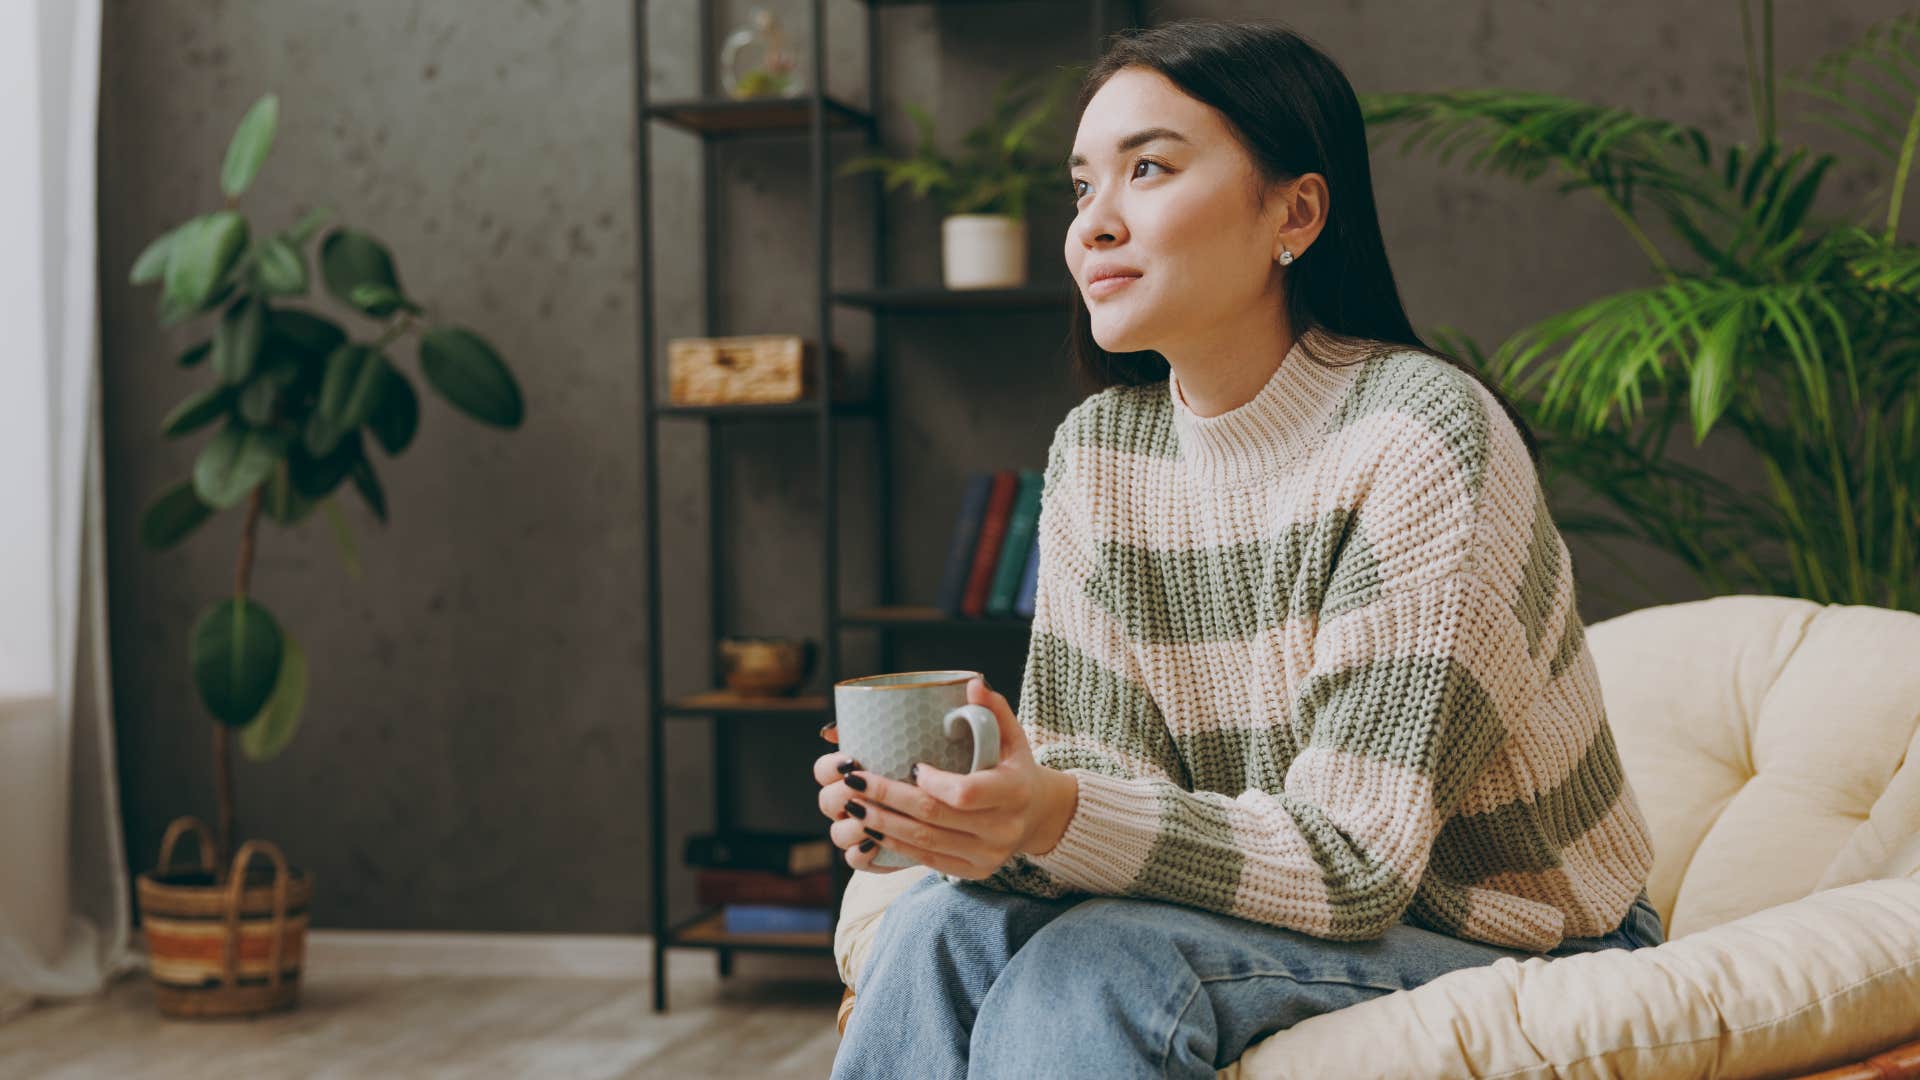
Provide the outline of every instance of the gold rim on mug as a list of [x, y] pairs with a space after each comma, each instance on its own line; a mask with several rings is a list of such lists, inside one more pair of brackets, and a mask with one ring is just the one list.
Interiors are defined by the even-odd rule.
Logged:
[[[975, 678], [984, 678], [983, 673], [959, 669], [934, 669], [922, 671], [885, 673], [843, 680], [834, 684], [835, 688], [845, 687], [849, 689], [868, 690], [892, 690], [911, 689], [959, 684], [963, 685]], [[965, 678], [937, 681], [922, 681], [892, 685], [859, 685], [873, 680], [895, 678], [903, 676], [948, 674], [955, 672], [962, 674]]]

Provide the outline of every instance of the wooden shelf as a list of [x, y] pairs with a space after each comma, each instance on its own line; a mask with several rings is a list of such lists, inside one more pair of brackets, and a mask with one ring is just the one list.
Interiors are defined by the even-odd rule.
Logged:
[[887, 287], [863, 290], [840, 290], [832, 295], [837, 304], [890, 313], [938, 313], [1040, 311], [1067, 313], [1075, 288], [1070, 282], [992, 289], [950, 289], [937, 286], [915, 287]]
[[[812, 96], [740, 100], [725, 98], [706, 98], [657, 101], [649, 104], [648, 115], [701, 136], [731, 136], [757, 134], [807, 134], [812, 128]], [[828, 130], [852, 130], [873, 126], [873, 117], [866, 112], [831, 98], [826, 98], [824, 124]]]
[[825, 695], [799, 695], [772, 697], [748, 697], [724, 690], [713, 690], [680, 697], [665, 704], [665, 711], [671, 715], [742, 714], [757, 715], [810, 715], [826, 712], [828, 703]]
[[676, 946], [737, 948], [764, 951], [832, 951], [834, 935], [832, 931], [815, 932], [734, 934], [725, 931], [724, 909], [714, 908], [680, 924], [669, 932], [666, 945]]
[[[820, 408], [815, 400], [804, 400], [796, 402], [775, 403], [715, 404], [711, 405], [655, 403], [654, 412], [659, 416], [710, 419], [768, 419], [801, 420], [818, 418]], [[833, 411], [838, 415], [861, 416], [874, 414], [874, 407], [870, 401], [842, 401], [834, 404]]]
[[937, 606], [894, 606], [871, 607], [844, 611], [840, 618], [840, 625], [897, 630], [932, 629], [1031, 631], [1032, 619], [1026, 616], [973, 618], [951, 616]]

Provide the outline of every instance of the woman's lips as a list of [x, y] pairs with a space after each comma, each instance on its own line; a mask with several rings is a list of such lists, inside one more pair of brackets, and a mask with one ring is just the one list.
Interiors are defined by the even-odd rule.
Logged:
[[1092, 283], [1088, 288], [1089, 295], [1096, 297], [1101, 297], [1117, 291], [1137, 279], [1141, 275], [1118, 275], [1100, 279]]

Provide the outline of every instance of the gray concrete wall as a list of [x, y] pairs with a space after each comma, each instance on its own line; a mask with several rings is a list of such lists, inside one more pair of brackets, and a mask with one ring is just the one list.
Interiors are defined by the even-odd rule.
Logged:
[[[316, 925], [355, 928], [632, 932], [648, 926], [645, 696], [656, 675], [675, 694], [709, 685], [704, 429], [679, 420], [662, 429], [665, 671], [648, 671], [640, 449], [630, 11], [616, 0], [114, 0], [107, 5], [100, 185], [111, 617], [125, 818], [134, 870], [148, 869], [170, 818], [214, 814], [208, 725], [188, 681], [186, 635], [201, 608], [230, 591], [241, 515], [223, 514], [179, 550], [157, 555], [137, 545], [140, 510], [188, 470], [203, 438], [161, 439], [160, 419], [207, 378], [171, 362], [205, 327], [156, 329], [152, 290], [128, 287], [125, 270], [152, 235], [218, 203], [218, 165], [233, 124], [261, 92], [282, 94], [281, 136], [245, 208], [269, 228], [322, 203], [391, 244], [408, 290], [444, 319], [477, 327], [497, 344], [527, 391], [528, 422], [512, 435], [471, 424], [426, 391], [416, 445], [382, 469], [393, 517], [384, 529], [349, 495], [343, 509], [359, 540], [366, 577], [350, 579], [320, 518], [292, 532], [263, 524], [252, 587], [307, 648], [313, 679], [303, 732], [283, 757], [237, 769], [243, 835], [270, 837], [317, 876]], [[1327, 48], [1362, 92], [1499, 84], [1602, 100], [1750, 138], [1737, 18], [1729, 5], [1266, 3], [1217, 1], [1153, 4], [1152, 16], [1284, 17]], [[1417, 327], [1453, 324], [1488, 344], [1549, 313], [1650, 279], [1638, 252], [1600, 205], [1381, 151], [1374, 158], [1375, 185], [1398, 280]], [[896, 584], [906, 600], [931, 598], [966, 470], [1041, 464], [1054, 423], [1076, 400], [1053, 317], [903, 319], [892, 327]], [[719, 150], [719, 322], [703, 325], [700, 142], [654, 127], [655, 342], [700, 333], [814, 332], [815, 286], [806, 142], [733, 143]], [[819, 501], [811, 426], [741, 427], [725, 445], [729, 633], [819, 635]], [[883, 132], [895, 148], [912, 138], [903, 100], [926, 101], [950, 134], [972, 124], [997, 79], [1016, 67], [1087, 59], [1084, 6], [1012, 5], [883, 9]], [[727, 761], [744, 825], [821, 829], [807, 766], [825, 748], [810, 722], [743, 721]], [[669, 725], [672, 913], [692, 910], [691, 874], [678, 865], [682, 837], [713, 823], [709, 728], [700, 720]], [[842, 427], [843, 601], [873, 599], [872, 439], [854, 422]], [[1656, 590], [1644, 595], [1576, 538], [1587, 620], [1701, 593], [1669, 559], [1641, 555]], [[1780, 5], [1779, 57], [1791, 66], [1842, 44], [1901, 6], [1880, 0], [1838, 8]], [[654, 0], [651, 94], [696, 92], [693, 0]], [[969, 635], [902, 643], [901, 667], [982, 666], [1001, 687], [1017, 686], [1024, 643]], [[937, 281], [937, 213], [899, 198], [889, 212], [889, 259], [895, 281]], [[870, 185], [853, 180], [834, 194], [836, 282], [867, 281]], [[833, 0], [829, 43], [832, 92], [861, 101], [864, 7]], [[1035, 275], [1059, 273], [1059, 241], [1070, 215], [1064, 173], [1057, 200], [1042, 199], [1031, 222]], [[859, 357], [871, 351], [872, 320], [838, 308], [835, 335]], [[872, 634], [846, 637], [846, 673], [873, 670]], [[805, 46], [805, 4], [773, 3]], [[1866, 190], [1851, 172], [1835, 177], [1834, 195]], [[723, 29], [749, 5], [722, 6]]]

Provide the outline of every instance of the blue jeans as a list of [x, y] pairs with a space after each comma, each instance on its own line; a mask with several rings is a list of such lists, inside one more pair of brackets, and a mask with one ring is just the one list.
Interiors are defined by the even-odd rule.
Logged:
[[1498, 947], [1399, 923], [1375, 941], [1336, 941], [1182, 905], [1138, 898], [1071, 896], [1046, 900], [927, 875], [888, 904], [855, 985], [855, 1002], [832, 1069], [832, 1080], [873, 1077], [931, 1080], [968, 1077], [1187, 1077], [1208, 1080], [1260, 1039], [1309, 1017], [1426, 982], [1449, 971], [1497, 961], [1661, 944], [1665, 930], [1644, 889], [1618, 928], [1602, 937], [1569, 939], [1545, 955]]

